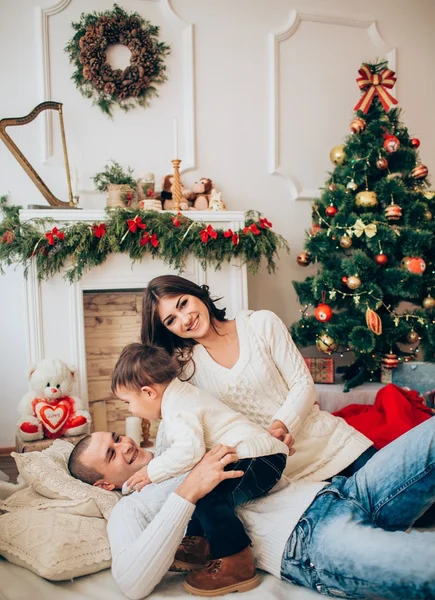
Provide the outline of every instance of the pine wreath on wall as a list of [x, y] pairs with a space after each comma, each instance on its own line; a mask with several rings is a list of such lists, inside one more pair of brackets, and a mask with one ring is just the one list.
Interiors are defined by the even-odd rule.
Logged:
[[[79, 22], [73, 22], [72, 26], [76, 32], [71, 41], [66, 45], [65, 50], [69, 55], [70, 61], [75, 67], [72, 78], [82, 95], [93, 100], [94, 104], [98, 105], [103, 112], [111, 116], [113, 107], [117, 105], [126, 112], [138, 105], [147, 107], [151, 98], [158, 95], [157, 86], [166, 81], [164, 58], [170, 53], [170, 48], [166, 43], [158, 41], [159, 27], [152, 24], [137, 13], [129, 14], [116, 4], [112, 10], [87, 14], [82, 13]], [[114, 69], [106, 62], [106, 51], [112, 44], [122, 44], [131, 51], [130, 64], [124, 69]]]

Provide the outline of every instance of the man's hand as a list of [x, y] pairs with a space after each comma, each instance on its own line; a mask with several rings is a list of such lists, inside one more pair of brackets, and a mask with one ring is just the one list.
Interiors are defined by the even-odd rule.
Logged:
[[292, 435], [288, 433], [288, 429], [284, 423], [276, 419], [272, 424], [267, 430], [272, 436], [280, 440], [288, 446], [289, 450], [289, 456], [291, 456], [295, 451], [292, 446], [294, 445], [295, 441]]
[[221, 482], [226, 479], [242, 477], [244, 472], [240, 470], [236, 471], [233, 470], [225, 471], [224, 468], [231, 463], [239, 460], [235, 448], [218, 444], [208, 452], [204, 456], [201, 460], [192, 470], [180, 486], [175, 490], [177, 494], [194, 504], [200, 499], [210, 492]]
[[141, 489], [151, 482], [150, 478], [148, 476], [147, 466], [146, 466], [139, 470], [125, 482], [124, 486], [125, 485], [131, 490], [135, 489], [137, 491], [141, 491]]

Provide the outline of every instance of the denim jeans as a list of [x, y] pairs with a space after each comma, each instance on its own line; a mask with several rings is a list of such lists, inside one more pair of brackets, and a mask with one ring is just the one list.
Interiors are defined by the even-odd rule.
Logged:
[[219, 558], [240, 552], [245, 548], [250, 545], [251, 541], [245, 531], [242, 523], [235, 513], [235, 507], [261, 496], [270, 491], [279, 480], [286, 465], [287, 456], [283, 453], [262, 457], [243, 459], [225, 467], [225, 470], [244, 470], [244, 475], [239, 478], [224, 480], [211, 492], [197, 502], [195, 511], [187, 528], [186, 535], [204, 535], [210, 543], [211, 554], [213, 558]]
[[326, 487], [320, 491], [295, 528], [288, 541], [282, 558], [281, 577], [298, 585], [311, 588], [326, 596], [344, 598], [435, 599], [435, 531], [407, 531], [422, 514], [435, 502], [435, 419], [429, 419], [400, 437], [378, 452], [355, 474], [349, 478], [338, 476]]

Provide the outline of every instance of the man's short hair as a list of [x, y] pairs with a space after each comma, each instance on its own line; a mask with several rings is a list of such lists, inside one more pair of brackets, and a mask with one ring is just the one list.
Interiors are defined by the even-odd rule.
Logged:
[[93, 485], [99, 480], [104, 478], [103, 474], [92, 467], [85, 465], [82, 461], [83, 454], [91, 444], [92, 436], [88, 435], [76, 444], [70, 455], [68, 463], [68, 468], [72, 476], [88, 484]]

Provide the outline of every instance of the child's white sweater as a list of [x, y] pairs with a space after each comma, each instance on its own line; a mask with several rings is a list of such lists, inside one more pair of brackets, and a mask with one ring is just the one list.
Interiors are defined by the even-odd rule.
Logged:
[[163, 453], [148, 464], [148, 476], [154, 484], [184, 473], [192, 469], [201, 459], [206, 451], [219, 443], [224, 445], [236, 447], [239, 458], [252, 458], [279, 453], [288, 454], [288, 448], [284, 443], [273, 437], [262, 427], [249, 421], [248, 418], [230, 408], [206, 392], [195, 387], [188, 383], [175, 379], [168, 386], [163, 394], [162, 405], [162, 415], [168, 447]]

